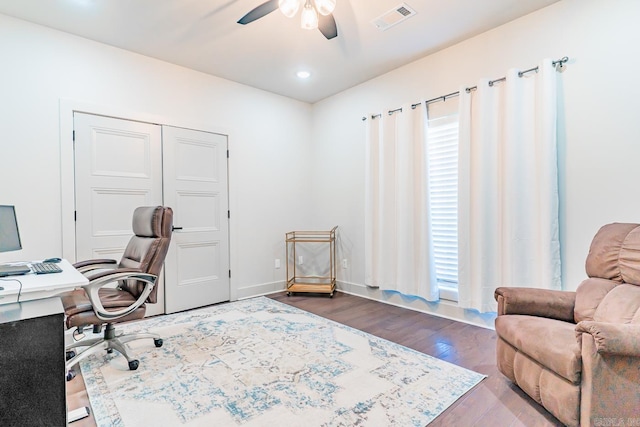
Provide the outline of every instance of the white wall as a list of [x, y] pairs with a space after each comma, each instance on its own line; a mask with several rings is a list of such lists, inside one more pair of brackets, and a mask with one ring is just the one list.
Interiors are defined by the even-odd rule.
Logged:
[[0, 71], [0, 204], [16, 204], [24, 250], [0, 254], [0, 262], [37, 259], [62, 255], [61, 182], [72, 167], [61, 155], [61, 144], [71, 144], [66, 134], [61, 136], [69, 117], [60, 117], [60, 105], [87, 105], [125, 117], [206, 130], [217, 130], [228, 134], [231, 157], [229, 165], [230, 183], [232, 296], [242, 296], [282, 288], [285, 270], [274, 270], [273, 258], [284, 258], [284, 233], [303, 226], [307, 214], [309, 178], [307, 170], [310, 143], [311, 107], [303, 103], [43, 27], [0, 15], [0, 53], [3, 59]]
[[563, 263], [563, 287], [573, 291], [584, 277], [584, 262], [592, 237], [601, 225], [610, 222], [640, 222], [640, 168], [637, 163], [640, 156], [640, 58], [638, 54], [640, 2], [636, 0], [564, 0], [553, 5], [422, 59], [315, 104], [313, 110], [315, 228], [339, 225], [341, 258], [350, 259], [350, 269], [339, 269], [338, 277], [344, 289], [370, 297], [480, 323], [490, 321], [471, 312], [463, 312], [448, 304], [431, 304], [415, 299], [369, 290], [364, 287], [364, 192], [365, 126], [361, 119], [364, 115], [456, 91], [462, 85], [473, 86], [480, 77], [503, 77], [509, 67], [530, 68], [546, 57], [557, 59], [566, 55], [571, 59], [565, 72], [560, 75], [561, 92], [564, 99], [564, 119], [561, 127], [560, 158], [561, 236]]
[[[463, 85], [473, 85], [480, 77], [501, 77], [509, 67], [530, 68], [544, 57], [559, 58], [566, 55], [571, 58], [567, 71], [560, 77], [564, 100], [563, 140], [560, 147], [561, 210], [564, 288], [573, 290], [584, 276], [584, 261], [592, 236], [602, 224], [615, 221], [640, 222], [640, 201], [636, 188], [640, 175], [636, 160], [640, 154], [640, 99], [636, 76], [640, 70], [640, 57], [635, 54], [640, 36], [640, 2], [633, 0], [565, 0], [372, 80], [312, 106], [207, 75], [0, 15], [0, 160], [0, 203], [17, 205], [24, 251], [0, 254], [0, 261], [44, 258], [62, 253], [61, 183], [60, 148], [61, 140], [60, 99], [182, 126], [224, 131], [230, 135], [230, 165], [232, 294], [241, 297], [281, 288], [285, 270], [272, 267], [274, 258], [284, 259], [284, 232], [299, 229], [327, 229], [339, 224], [339, 259], [348, 258], [349, 269], [337, 269], [342, 288], [374, 298], [481, 324], [490, 324], [492, 319], [456, 309], [456, 305], [427, 303], [418, 299], [366, 290], [364, 281], [364, 114], [453, 92]], [[36, 198], [31, 191], [45, 192]]]

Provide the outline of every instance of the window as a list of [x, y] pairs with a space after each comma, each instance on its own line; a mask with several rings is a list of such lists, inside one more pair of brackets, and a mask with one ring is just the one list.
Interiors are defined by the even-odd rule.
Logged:
[[431, 214], [431, 222], [434, 250], [436, 273], [441, 298], [449, 300], [458, 301], [458, 232], [457, 228], [458, 214], [458, 119], [457, 113], [429, 120], [427, 135], [429, 190]]

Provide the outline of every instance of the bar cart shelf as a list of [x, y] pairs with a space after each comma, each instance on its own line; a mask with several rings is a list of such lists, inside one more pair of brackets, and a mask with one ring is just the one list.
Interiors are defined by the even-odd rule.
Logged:
[[[336, 287], [336, 233], [337, 225], [328, 231], [292, 231], [286, 233], [287, 286], [287, 297], [294, 293], [309, 293], [328, 294], [332, 298]], [[297, 255], [296, 254], [296, 244], [322, 244], [326, 245], [329, 252], [329, 267], [327, 275], [304, 275], [300, 272], [300, 268], [296, 266]]]

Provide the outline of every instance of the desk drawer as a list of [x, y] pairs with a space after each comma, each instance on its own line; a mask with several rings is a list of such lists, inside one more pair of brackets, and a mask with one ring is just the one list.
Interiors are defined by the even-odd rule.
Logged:
[[7, 304], [17, 302], [20, 289], [20, 285], [17, 281], [6, 279], [2, 279], [0, 282], [0, 304]]

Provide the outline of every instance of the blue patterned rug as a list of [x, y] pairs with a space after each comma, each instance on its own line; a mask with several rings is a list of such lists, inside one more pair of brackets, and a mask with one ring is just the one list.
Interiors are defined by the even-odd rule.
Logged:
[[118, 327], [125, 332], [153, 331], [164, 338], [164, 347], [155, 348], [151, 339], [131, 344], [141, 363], [137, 371], [129, 371], [125, 359], [117, 354], [92, 356], [80, 363], [97, 426], [288, 426], [424, 426], [482, 380], [485, 376], [265, 297], [260, 297], [171, 315], [161, 316]]

